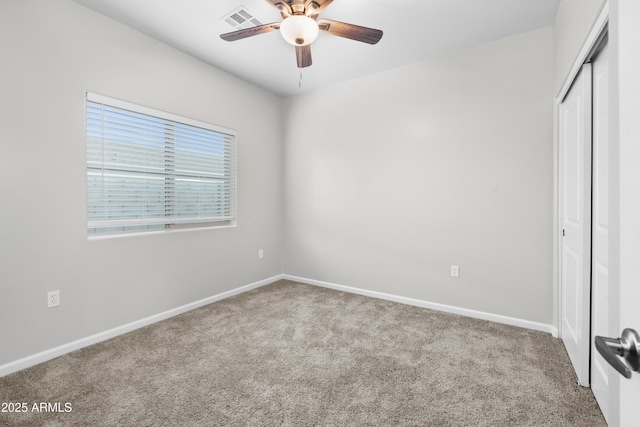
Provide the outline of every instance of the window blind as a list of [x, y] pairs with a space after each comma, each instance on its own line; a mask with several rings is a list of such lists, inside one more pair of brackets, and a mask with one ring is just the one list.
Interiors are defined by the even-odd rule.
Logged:
[[88, 229], [98, 232], [119, 229], [137, 229], [146, 226], [230, 221], [235, 219], [235, 132], [227, 129], [97, 95], [88, 93], [86, 108], [88, 210]]

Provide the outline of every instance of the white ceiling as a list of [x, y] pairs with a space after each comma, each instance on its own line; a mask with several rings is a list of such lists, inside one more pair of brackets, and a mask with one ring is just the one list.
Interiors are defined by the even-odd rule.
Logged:
[[335, 83], [429, 59], [479, 44], [552, 25], [560, 0], [334, 0], [318, 17], [331, 19], [383, 30], [384, 36], [378, 44], [370, 45], [322, 33], [312, 45], [313, 65], [302, 70], [302, 88], [299, 87], [300, 71], [297, 67], [294, 48], [285, 42], [277, 31], [233, 42], [222, 41], [218, 35], [235, 30], [221, 18], [240, 6], [244, 6], [264, 23], [279, 22], [283, 19], [277, 10], [264, 0], [74, 0], [79, 3], [112, 18], [212, 65], [253, 83], [279, 96], [291, 96]]

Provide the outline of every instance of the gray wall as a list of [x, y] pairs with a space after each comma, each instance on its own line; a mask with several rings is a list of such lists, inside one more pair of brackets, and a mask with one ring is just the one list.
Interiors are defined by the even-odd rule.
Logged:
[[[0, 238], [0, 365], [44, 350], [281, 273], [282, 207], [282, 143], [280, 99], [68, 0], [0, 1], [0, 49], [2, 53], [0, 79], [0, 192], [2, 199]], [[86, 156], [84, 130], [84, 92], [88, 90], [238, 130], [238, 227], [88, 241], [86, 229]], [[61, 307], [46, 309], [46, 291], [61, 290]], [[257, 260], [258, 248], [265, 250], [265, 259]]]
[[[0, 50], [3, 54], [0, 93], [0, 188], [3, 198], [0, 231], [0, 365], [259, 280], [283, 273], [545, 323], [552, 323], [551, 257], [552, 203], [551, 97], [552, 93], [552, 30], [544, 29], [481, 46], [428, 63], [421, 63], [357, 80], [284, 101], [68, 0], [26, 0], [0, 3]], [[88, 90], [234, 129], [238, 132], [238, 227], [92, 240], [86, 238], [84, 92]], [[46, 291], [61, 290], [61, 307], [46, 309]], [[461, 279], [449, 278], [449, 264], [461, 265]], [[258, 248], [265, 249], [265, 259], [257, 260]]]
[[[550, 27], [484, 45], [431, 62], [426, 62], [359, 79], [285, 101], [285, 235], [284, 272], [297, 276], [543, 323], [553, 323], [552, 233], [553, 213], [553, 71], [553, 33]], [[455, 279], [449, 276], [451, 264], [461, 265], [461, 278]]]
[[561, 89], [589, 33], [607, 0], [561, 0], [556, 16], [554, 27], [554, 94], [557, 95]]

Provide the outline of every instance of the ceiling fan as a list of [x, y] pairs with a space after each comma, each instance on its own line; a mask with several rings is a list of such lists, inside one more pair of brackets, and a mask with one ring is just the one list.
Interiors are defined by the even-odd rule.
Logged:
[[379, 30], [326, 19], [317, 20], [319, 13], [334, 0], [265, 0], [279, 11], [284, 19], [279, 23], [271, 23], [222, 34], [221, 38], [226, 41], [234, 41], [257, 35], [279, 30], [286, 41], [295, 46], [298, 69], [312, 65], [310, 44], [316, 39], [319, 31], [338, 36], [370, 44], [375, 44], [382, 38], [383, 32]]

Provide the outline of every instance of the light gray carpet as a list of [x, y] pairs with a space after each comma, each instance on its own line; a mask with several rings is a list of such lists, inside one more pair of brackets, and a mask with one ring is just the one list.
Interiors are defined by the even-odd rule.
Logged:
[[286, 281], [280, 282], [230, 298], [70, 354], [0, 379], [0, 402], [33, 402], [71, 403], [71, 413], [0, 413], [0, 425], [157, 426], [272, 425], [295, 426], [381, 426], [599, 426], [606, 425], [590, 390], [577, 386], [569, 361], [561, 343], [547, 334]]

